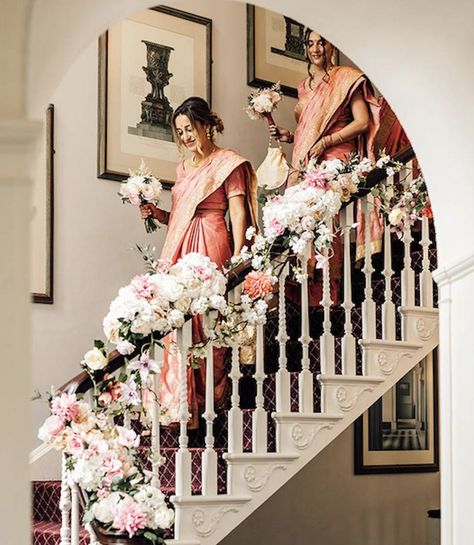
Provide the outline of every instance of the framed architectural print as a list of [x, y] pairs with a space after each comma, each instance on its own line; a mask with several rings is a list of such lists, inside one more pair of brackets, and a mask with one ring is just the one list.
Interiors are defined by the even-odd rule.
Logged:
[[197, 95], [211, 101], [211, 20], [206, 18], [163, 6], [159, 6], [133, 15], [108, 30], [99, 40], [99, 97], [98, 120], [98, 178], [121, 181], [127, 177], [129, 169], [137, 168], [142, 157], [155, 176], [168, 185], [173, 183], [179, 156], [173, 140], [171, 121], [174, 109], [187, 97]]
[[53, 304], [53, 296], [54, 232], [54, 110], [54, 104], [49, 104], [46, 110], [44, 129], [44, 151], [33, 188], [33, 216], [31, 224], [31, 282], [32, 299], [33, 303]]
[[[280, 81], [282, 91], [285, 95], [297, 97], [297, 85], [308, 75], [304, 43], [305, 25], [283, 15], [248, 4], [247, 9], [247, 66], [248, 84], [255, 87], [266, 87]], [[337, 64], [338, 54], [336, 50], [333, 62]]]
[[438, 450], [437, 385], [437, 352], [435, 351], [420, 362], [355, 422], [355, 474], [382, 473], [423, 472], [439, 471]]

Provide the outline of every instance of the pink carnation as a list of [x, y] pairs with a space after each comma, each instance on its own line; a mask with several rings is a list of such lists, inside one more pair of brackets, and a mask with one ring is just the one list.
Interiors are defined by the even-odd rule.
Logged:
[[259, 299], [264, 297], [269, 294], [273, 291], [273, 286], [271, 277], [262, 272], [256, 271], [251, 271], [246, 277], [244, 281], [243, 288], [245, 293], [253, 300]]
[[137, 275], [132, 279], [131, 284], [132, 289], [136, 296], [141, 298], [148, 299], [152, 298], [153, 294], [153, 288], [149, 281], [149, 275]]
[[72, 420], [78, 416], [79, 410], [79, 405], [75, 395], [71, 394], [64, 393], [60, 396], [54, 398], [51, 404], [51, 408], [52, 414], [57, 416], [64, 421], [68, 421]]
[[172, 265], [172, 264], [171, 260], [165, 259], [159, 259], [154, 263], [156, 271], [159, 273], [167, 274]]
[[193, 266], [194, 270], [194, 271], [201, 281], [205, 281], [210, 279], [212, 276], [210, 269], [206, 267], [199, 265]]
[[146, 518], [139, 505], [135, 503], [121, 502], [117, 508], [117, 512], [114, 519], [113, 524], [114, 527], [121, 532], [127, 532], [130, 538], [134, 536], [137, 531], [145, 527], [145, 522]]
[[326, 173], [320, 171], [320, 169], [316, 168], [317, 169], [307, 170], [304, 175], [303, 185], [307, 187], [313, 187], [321, 189], [326, 189], [327, 177]]

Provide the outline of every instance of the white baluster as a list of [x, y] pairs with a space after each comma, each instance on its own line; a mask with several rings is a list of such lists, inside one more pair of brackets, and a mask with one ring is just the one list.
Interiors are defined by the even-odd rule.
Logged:
[[285, 285], [286, 279], [289, 272], [289, 264], [287, 261], [281, 271], [279, 279], [279, 309], [278, 334], [276, 339], [279, 343], [279, 369], [276, 375], [276, 412], [290, 412], [290, 374], [287, 369], [286, 344], [288, 340], [286, 325]]
[[[404, 254], [404, 266], [401, 272], [401, 302], [402, 306], [414, 306], [415, 300], [415, 274], [412, 268], [411, 249], [411, 243], [413, 239], [410, 226], [406, 225], [403, 232]], [[404, 184], [406, 188], [410, 185], [413, 178], [412, 162], [410, 162], [405, 171], [407, 174]]]
[[90, 523], [89, 523], [85, 525], [85, 527], [89, 535], [89, 545], [100, 545], [99, 541], [98, 541], [95, 533]]
[[256, 353], [256, 368], [254, 376], [256, 383], [256, 407], [252, 415], [252, 449], [254, 453], [267, 453], [267, 414], [264, 407], [263, 383], [265, 379], [264, 366], [264, 341], [263, 324], [257, 324]]
[[79, 513], [79, 499], [77, 486], [72, 480], [70, 484], [71, 494], [71, 545], [79, 545], [80, 514]]
[[[153, 473], [151, 484], [159, 489], [160, 485], [160, 464], [161, 460], [160, 445], [160, 374], [156, 373], [152, 378], [152, 390], [151, 417], [152, 426], [151, 435], [152, 467], [152, 475]], [[155, 352], [155, 345], [153, 342], [150, 347], [149, 354], [150, 358], [154, 360], [156, 355]]]
[[[396, 323], [395, 314], [396, 310], [393, 302], [392, 279], [394, 272], [392, 268], [392, 250], [390, 226], [384, 221], [384, 268], [382, 272], [384, 277], [385, 289], [384, 293], [385, 299], [381, 307], [382, 317], [382, 339], [393, 341], [396, 337]], [[393, 185], [393, 176], [387, 179], [387, 186]]]
[[[232, 344], [232, 359], [230, 376], [232, 383], [231, 406], [228, 416], [228, 449], [230, 453], [243, 453], [243, 416], [240, 407], [239, 382], [242, 375], [240, 371], [239, 352], [239, 347], [237, 343]], [[241, 286], [236, 286], [228, 296], [236, 305], [240, 300]]]
[[71, 493], [68, 481], [68, 472], [66, 468], [66, 455], [62, 454], [62, 469], [61, 492], [60, 499], [61, 521], [60, 537], [61, 537], [60, 545], [71, 545], [71, 528], [70, 524], [71, 504]]
[[[213, 343], [209, 342], [207, 346], [206, 365], [205, 407], [205, 411], [203, 415], [206, 422], [205, 450], [202, 455], [202, 494], [214, 496], [217, 495], [217, 454], [214, 447], [213, 423], [216, 416], [214, 409], [214, 372], [213, 349]], [[214, 312], [207, 314], [204, 318], [207, 328], [211, 329], [216, 317]]]
[[345, 208], [344, 221], [345, 219], [344, 230], [344, 296], [344, 301], [342, 305], [345, 314], [344, 333], [342, 340], [342, 374], [347, 375], [356, 375], [356, 349], [355, 338], [352, 333], [353, 329], [352, 322], [351, 313], [354, 306], [352, 299], [351, 268], [350, 240], [351, 238], [351, 227], [353, 223], [354, 211], [354, 206], [352, 202]]
[[420, 242], [423, 251], [422, 270], [420, 277], [420, 306], [431, 308], [433, 307], [433, 283], [432, 274], [430, 270], [429, 249], [431, 242], [429, 235], [429, 221], [427, 217], [422, 217], [422, 238]]
[[372, 255], [371, 224], [371, 218], [370, 214], [373, 208], [373, 202], [370, 202], [369, 194], [362, 202], [362, 206], [365, 216], [365, 249], [364, 266], [362, 270], [365, 276], [365, 299], [362, 304], [361, 308], [362, 312], [362, 322], [363, 338], [371, 340], [376, 339], [376, 306], [373, 299], [372, 276], [374, 269], [372, 263]]
[[188, 439], [187, 426], [189, 419], [189, 413], [187, 387], [187, 361], [188, 349], [192, 343], [192, 321], [188, 320], [183, 327], [177, 330], [177, 341], [180, 357], [180, 364], [179, 368], [180, 380], [180, 411], [179, 409], [180, 423], [179, 448], [176, 454], [176, 496], [186, 496], [191, 495], [191, 454], [188, 448]]
[[301, 329], [301, 337], [298, 339], [302, 346], [302, 370], [299, 374], [298, 378], [299, 388], [299, 412], [304, 413], [313, 413], [313, 376], [310, 371], [309, 344], [311, 340], [309, 333], [309, 310], [308, 287], [308, 262], [311, 251], [311, 245], [308, 244], [304, 254], [300, 260], [302, 270], [301, 291], [301, 318], [302, 322]]
[[[130, 429], [131, 427], [131, 415], [130, 411], [126, 410], [123, 415], [123, 425], [126, 429]], [[127, 374], [127, 367], [128, 366], [124, 365], [120, 368], [119, 374]]]
[[[330, 275], [329, 254], [327, 249], [323, 249], [323, 255], [325, 256], [326, 260], [323, 267], [323, 281], [322, 298], [321, 303], [323, 307], [324, 318], [323, 321], [323, 332], [320, 338], [320, 349], [321, 371], [322, 374], [335, 374], [335, 344], [334, 337], [331, 332], [331, 326], [330, 311], [332, 303], [330, 291]], [[331, 230], [331, 224], [329, 227]]]

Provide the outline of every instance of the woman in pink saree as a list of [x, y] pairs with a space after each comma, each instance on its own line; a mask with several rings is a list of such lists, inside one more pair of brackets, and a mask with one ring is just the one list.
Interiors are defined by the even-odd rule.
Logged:
[[[209, 109], [207, 102], [198, 97], [191, 97], [174, 111], [173, 122], [176, 140], [181, 151], [185, 148], [192, 154], [190, 159], [184, 160], [177, 166], [177, 179], [172, 190], [172, 204], [170, 213], [150, 205], [141, 206], [142, 219], [151, 216], [169, 226], [161, 257], [174, 263], [188, 253], [197, 252], [208, 257], [221, 268], [234, 255], [238, 255], [245, 242], [245, 232], [248, 226], [256, 225], [257, 211], [255, 174], [249, 162], [232, 150], [220, 148], [214, 142], [216, 133], [223, 131], [223, 124], [219, 117]], [[160, 402], [171, 421], [177, 421], [179, 408], [179, 358], [165, 349], [164, 364], [161, 374]], [[200, 414], [205, 404], [205, 362], [201, 360], [197, 369], [188, 366], [188, 400], [191, 417], [189, 425], [190, 429], [198, 427]], [[224, 364], [225, 348], [214, 348], [214, 392], [216, 408], [224, 407], [228, 396], [228, 382]], [[202, 317], [196, 315], [193, 319], [193, 343], [205, 340]], [[231, 233], [224, 218], [228, 210], [231, 226]], [[166, 343], [171, 344], [169, 337]]]
[[[298, 170], [307, 165], [310, 160], [316, 158], [317, 162], [333, 159], [348, 160], [351, 153], [359, 152], [363, 156], [373, 158], [374, 140], [379, 124], [379, 106], [367, 78], [357, 68], [336, 66], [332, 62], [333, 46], [317, 33], [307, 28], [305, 35], [305, 42], [309, 76], [298, 85], [298, 101], [295, 108], [297, 126], [294, 133], [282, 127], [270, 126], [270, 133], [282, 142], [294, 143], [292, 159], [292, 165], [296, 172], [289, 178], [288, 183], [293, 184], [298, 174]], [[342, 245], [339, 237], [333, 242], [334, 254], [330, 260], [331, 282], [331, 297], [334, 302], [338, 302], [342, 260]], [[320, 279], [320, 271], [316, 271], [314, 281], [310, 285], [310, 306], [318, 305], [321, 299], [322, 285]]]

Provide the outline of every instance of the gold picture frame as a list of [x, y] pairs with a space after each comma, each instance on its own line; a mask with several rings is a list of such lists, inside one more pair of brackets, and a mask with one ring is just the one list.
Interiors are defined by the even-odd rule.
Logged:
[[174, 183], [176, 166], [179, 161], [179, 155], [173, 140], [171, 128], [171, 117], [173, 109], [189, 96], [201, 96], [211, 103], [211, 80], [212, 20], [163, 5], [138, 12], [111, 28], [99, 38], [99, 93], [98, 116], [98, 178], [123, 182], [129, 175], [128, 170], [137, 168], [142, 157], [153, 173], [168, 188]]

